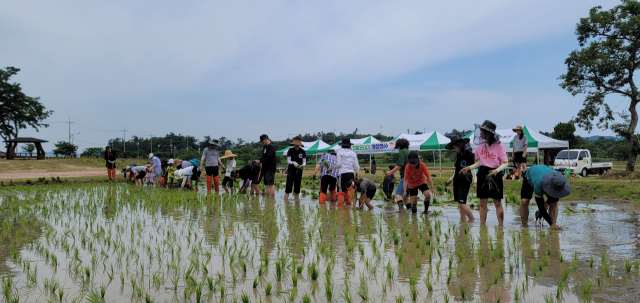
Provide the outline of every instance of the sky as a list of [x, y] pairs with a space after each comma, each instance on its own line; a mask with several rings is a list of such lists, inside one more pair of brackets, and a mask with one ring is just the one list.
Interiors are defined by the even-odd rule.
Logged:
[[[574, 33], [576, 23], [595, 5], [611, 9], [618, 1], [569, 0], [565, 1], [376, 1], [146, 1], [60, 1], [5, 1], [0, 8], [0, 67], [14, 66], [22, 70], [10, 80], [20, 83], [27, 95], [40, 97], [46, 108], [54, 111], [47, 129], [23, 129], [19, 136], [32, 136], [51, 141], [43, 146], [49, 152], [54, 142], [68, 139], [68, 119], [79, 151], [89, 147], [104, 147], [110, 138], [136, 135], [141, 137], [162, 136], [170, 132], [192, 135], [200, 139], [206, 136], [257, 141], [262, 132], [279, 141], [295, 134], [337, 131], [396, 135], [402, 132], [467, 130], [489, 118], [501, 129], [524, 125], [538, 131], [552, 131], [555, 124], [570, 120], [581, 107], [583, 96], [573, 96], [560, 88], [558, 77], [566, 71], [564, 59], [579, 46]], [[617, 112], [626, 107], [621, 97], [614, 96], [606, 100]], [[590, 134], [578, 129], [578, 135], [611, 135], [610, 131], [595, 130]]]

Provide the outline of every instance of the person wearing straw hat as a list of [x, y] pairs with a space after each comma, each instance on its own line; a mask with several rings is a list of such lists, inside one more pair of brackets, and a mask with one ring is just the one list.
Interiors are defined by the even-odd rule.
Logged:
[[[317, 173], [320, 168], [320, 189], [319, 204], [325, 204], [327, 200], [327, 189], [330, 193], [329, 199], [332, 203], [337, 201], [337, 193], [336, 191], [337, 179], [339, 176], [339, 170], [337, 169], [327, 173], [328, 168], [334, 166], [337, 160], [336, 155], [335, 149], [330, 149], [328, 153], [323, 155], [317, 162], [313, 176], [314, 180]], [[326, 165], [324, 164], [326, 161]]]
[[336, 158], [336, 164], [327, 169], [328, 174], [334, 170], [339, 169], [340, 175], [340, 184], [341, 192], [338, 193], [338, 202], [337, 206], [351, 205], [351, 195], [352, 181], [357, 180], [360, 167], [358, 161], [357, 156], [351, 148], [352, 145], [349, 137], [344, 137], [339, 145], [342, 147], [337, 153]]
[[238, 155], [233, 154], [231, 150], [226, 150], [224, 156], [219, 159], [228, 159], [227, 162], [225, 176], [222, 183], [223, 188], [227, 194], [233, 194], [234, 189], [235, 177], [236, 162], [235, 158]]
[[444, 147], [448, 150], [452, 150], [456, 151], [455, 169], [454, 173], [448, 181], [446, 181], [445, 186], [447, 186], [453, 182], [453, 190], [454, 200], [458, 203], [460, 215], [462, 220], [468, 218], [470, 222], [474, 220], [473, 214], [470, 208], [466, 204], [468, 193], [473, 182], [474, 190], [477, 186], [477, 180], [475, 170], [471, 170], [471, 172], [464, 175], [460, 175], [460, 171], [467, 166], [475, 162], [474, 154], [469, 143], [470, 139], [469, 138], [461, 139], [458, 135], [454, 135], [450, 138], [451, 142]]
[[500, 142], [499, 137], [496, 133], [496, 125], [489, 120], [485, 120], [482, 125], [475, 124], [476, 128], [480, 130], [480, 138], [475, 138], [477, 146], [475, 154], [476, 163], [463, 168], [460, 173], [465, 174], [471, 170], [478, 168], [478, 173], [477, 178], [478, 182], [477, 187], [477, 196], [480, 200], [480, 216], [481, 224], [485, 224], [488, 211], [487, 203], [489, 198], [493, 199], [494, 204], [499, 225], [502, 226], [504, 218], [504, 210], [501, 202], [503, 198], [503, 171], [508, 165], [508, 159], [504, 145]]
[[300, 194], [303, 171], [306, 164], [306, 151], [301, 147], [304, 147], [300, 136], [296, 136], [290, 144], [291, 148], [287, 152], [287, 161], [288, 165], [286, 182], [284, 200], [287, 201], [291, 192], [293, 191], [296, 200], [299, 200], [299, 194]]
[[206, 178], [207, 192], [211, 194], [212, 185], [212, 181], [213, 181], [216, 193], [219, 193], [219, 167], [225, 168], [221, 161], [217, 148], [220, 143], [220, 141], [216, 139], [212, 139], [208, 142], [209, 146], [203, 150], [202, 156], [200, 162], [202, 164], [206, 162], [205, 169], [206, 174]]
[[522, 126], [518, 125], [518, 126], [512, 129], [516, 134], [513, 143], [512, 158], [517, 170], [517, 176], [520, 176], [519, 181], [522, 181], [523, 174], [526, 170], [527, 155], [528, 137], [524, 132]]
[[[552, 169], [545, 165], [536, 165], [527, 169], [524, 175], [521, 191], [521, 198], [520, 213], [523, 226], [528, 224], [529, 209], [528, 207], [531, 199], [535, 194], [535, 200], [540, 213], [550, 226], [557, 230], [561, 228], [557, 225], [558, 209], [558, 205], [559, 199], [566, 197], [571, 193], [571, 187], [563, 174]], [[544, 195], [547, 195], [547, 201], [544, 200]]]

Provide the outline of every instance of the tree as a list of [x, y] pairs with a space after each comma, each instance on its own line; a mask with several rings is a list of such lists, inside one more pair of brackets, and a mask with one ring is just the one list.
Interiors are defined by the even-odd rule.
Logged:
[[22, 146], [22, 150], [29, 153], [30, 155], [31, 157], [33, 152], [36, 148], [35, 145], [33, 143], [29, 143]]
[[105, 149], [98, 147], [94, 147], [90, 148], [87, 148], [82, 152], [80, 156], [83, 157], [98, 158], [102, 158], [104, 154]]
[[554, 128], [553, 133], [550, 134], [552, 138], [569, 142], [569, 148], [577, 148], [579, 141], [575, 134], [576, 129], [573, 123], [565, 123], [559, 122]]
[[67, 142], [68, 141], [58, 141], [58, 142], [53, 145], [55, 145], [55, 149], [53, 151], [54, 154], [59, 155], [76, 158], [74, 157], [77, 157], [76, 151], [77, 153], [78, 146]]
[[638, 154], [637, 139], [634, 135], [638, 120], [636, 107], [640, 99], [637, 87], [633, 78], [635, 72], [640, 66], [640, 2], [633, 0], [622, 0], [621, 4], [609, 10], [602, 10], [601, 6], [592, 7], [587, 18], [581, 18], [576, 28], [577, 38], [581, 49], [572, 51], [564, 62], [567, 66], [567, 72], [559, 77], [563, 82], [559, 85], [573, 95], [584, 94], [583, 107], [574, 119], [578, 126], [590, 132], [593, 128], [593, 121], [597, 118], [596, 127], [606, 130], [614, 119], [612, 110], [605, 100], [606, 96], [612, 94], [621, 95], [629, 99], [629, 122], [626, 126], [625, 136], [630, 146], [626, 169], [629, 173], [634, 170], [635, 161]]
[[12, 66], [5, 69], [0, 69], [0, 137], [5, 140], [9, 140], [18, 137], [19, 130], [31, 125], [37, 132], [39, 127], [48, 127], [48, 124], [43, 123], [43, 120], [49, 117], [54, 111], [46, 111], [44, 105], [39, 102], [40, 97], [30, 97], [23, 93], [20, 84], [16, 83], [9, 83], [9, 79], [21, 70]]

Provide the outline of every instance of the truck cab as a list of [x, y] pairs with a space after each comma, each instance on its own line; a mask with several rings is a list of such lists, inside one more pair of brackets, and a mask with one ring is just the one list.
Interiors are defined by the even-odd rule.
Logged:
[[575, 174], [579, 174], [583, 177], [585, 177], [589, 174], [602, 174], [607, 171], [612, 169], [612, 162], [593, 162], [590, 151], [586, 149], [571, 149], [560, 151], [556, 157], [554, 163], [554, 169], [561, 172], [568, 170]]

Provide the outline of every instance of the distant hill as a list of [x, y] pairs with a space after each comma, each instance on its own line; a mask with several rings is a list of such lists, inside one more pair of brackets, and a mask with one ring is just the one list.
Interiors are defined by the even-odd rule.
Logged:
[[607, 139], [613, 139], [617, 141], [623, 140], [623, 138], [621, 138], [613, 136], [601, 136], [593, 135], [595, 136], [585, 137], [583, 138], [586, 140], [594, 141], [597, 140], [602, 137], [602, 138]]

